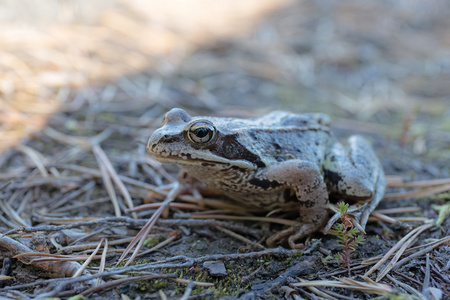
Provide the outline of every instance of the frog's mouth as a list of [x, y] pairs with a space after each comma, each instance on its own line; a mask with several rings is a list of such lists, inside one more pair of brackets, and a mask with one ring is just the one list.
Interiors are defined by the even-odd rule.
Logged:
[[244, 160], [231, 160], [227, 159], [217, 156], [212, 153], [208, 151], [202, 151], [202, 157], [188, 153], [185, 154], [180, 152], [176, 154], [164, 152], [156, 153], [150, 152], [157, 161], [164, 163], [170, 163], [182, 165], [193, 165], [201, 167], [208, 167], [217, 166], [217, 168], [234, 166], [245, 169], [253, 169], [256, 167], [251, 163]]
[[159, 161], [165, 163], [173, 163], [183, 165], [210, 167], [215, 165], [221, 167], [226, 166], [228, 167], [233, 166], [250, 170], [258, 168], [265, 167], [265, 165], [258, 156], [252, 153], [248, 150], [240, 143], [235, 135], [229, 135], [218, 138], [216, 143], [200, 147], [187, 142], [183, 134], [164, 134], [157, 129], [150, 138], [147, 144], [147, 151], [155, 157]]

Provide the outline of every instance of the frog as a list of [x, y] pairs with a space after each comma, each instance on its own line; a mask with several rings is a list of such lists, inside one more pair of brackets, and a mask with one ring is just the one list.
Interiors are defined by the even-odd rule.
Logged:
[[[291, 248], [301, 248], [304, 244], [296, 242], [322, 229], [328, 220], [337, 220], [340, 213], [335, 213], [334, 218], [330, 218], [330, 211], [339, 200], [350, 204], [349, 212], [352, 216], [355, 225], [364, 232], [368, 217], [382, 199], [386, 184], [383, 168], [369, 141], [361, 135], [351, 135], [344, 144], [338, 140], [330, 129], [330, 117], [322, 113], [295, 113], [280, 111], [274, 111], [258, 118], [247, 118], [192, 116], [180, 108], [173, 108], [164, 115], [161, 128], [155, 130], [148, 140], [146, 149], [155, 159], [163, 163], [173, 163], [178, 165], [184, 173], [242, 206], [261, 209], [266, 212], [277, 210], [294, 210], [296, 215], [298, 209], [298, 222], [267, 240], [268, 245], [287, 239]], [[326, 228], [330, 228], [331, 224], [327, 224]]]

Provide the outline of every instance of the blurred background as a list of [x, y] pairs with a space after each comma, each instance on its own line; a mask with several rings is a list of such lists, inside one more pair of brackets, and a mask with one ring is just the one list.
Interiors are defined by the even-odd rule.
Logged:
[[450, 92], [450, 2], [443, 0], [428, 1], [414, 0], [409, 1], [257, 0], [230, 0], [226, 1], [184, 0], [149, 1], [139, 0], [50, 0], [37, 2], [32, 0], [3, 0], [0, 5], [0, 122], [2, 149], [12, 146], [49, 124], [79, 133], [81, 121], [103, 128], [108, 127], [124, 130], [130, 125], [135, 138], [145, 140], [155, 127], [160, 126], [160, 117], [172, 107], [183, 107], [193, 114], [257, 116], [275, 109], [283, 109], [297, 112], [320, 111], [331, 114], [337, 127], [378, 134], [412, 145], [417, 155], [426, 152], [429, 139], [450, 142], [449, 96]]

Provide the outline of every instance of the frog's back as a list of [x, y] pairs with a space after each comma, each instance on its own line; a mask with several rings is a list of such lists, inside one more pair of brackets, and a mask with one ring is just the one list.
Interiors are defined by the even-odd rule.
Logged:
[[320, 113], [296, 114], [278, 111], [254, 120], [256, 126], [251, 126], [245, 131], [240, 133], [240, 140], [254, 153], [260, 156], [267, 164], [294, 159], [300, 159], [312, 162], [320, 165], [329, 146], [334, 142], [334, 138], [329, 129], [329, 125], [330, 121], [328, 116]]
[[279, 127], [294, 126], [300, 128], [308, 128], [320, 126], [325, 127], [330, 127], [330, 119], [328, 115], [320, 113], [304, 113], [300, 114], [292, 113], [281, 111], [274, 111], [262, 117], [254, 120], [261, 126], [267, 126], [271, 127], [275, 126]]

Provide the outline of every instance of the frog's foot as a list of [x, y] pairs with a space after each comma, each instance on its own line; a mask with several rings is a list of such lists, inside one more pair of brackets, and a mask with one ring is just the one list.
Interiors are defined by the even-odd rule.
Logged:
[[384, 176], [380, 176], [377, 182], [376, 187], [375, 193], [373, 199], [369, 202], [363, 205], [361, 212], [360, 220], [361, 228], [365, 228], [368, 219], [370, 215], [375, 209], [379, 203], [382, 199], [384, 195], [386, 184]]
[[[364, 203], [349, 205], [346, 213], [353, 217], [351, 221], [354, 227], [355, 227], [361, 232], [365, 234], [365, 227], [370, 214], [376, 207], [383, 197], [386, 183], [385, 182], [384, 176], [378, 177], [378, 179], [373, 197], [370, 201]], [[324, 229], [325, 235], [329, 231], [336, 221], [340, 219], [342, 214], [337, 211], [337, 205], [329, 203], [328, 208], [335, 213], [329, 220], [326, 225]]]
[[304, 247], [303, 243], [296, 243], [297, 240], [304, 238], [317, 231], [317, 224], [298, 224], [300, 225], [295, 225], [288, 228], [282, 231], [277, 233], [269, 238], [268, 238], [266, 242], [269, 247], [273, 248], [275, 245], [284, 241], [287, 239], [290, 247], [293, 249], [300, 249]]
[[[346, 147], [339, 143], [334, 144], [326, 161], [324, 164], [326, 172], [325, 177], [329, 189], [334, 198], [342, 199], [344, 202], [355, 203], [348, 208], [347, 213], [353, 217], [352, 224], [361, 232], [365, 232], [365, 226], [369, 216], [381, 200], [383, 196], [386, 184], [383, 170], [370, 144], [365, 138], [358, 136], [351, 136]], [[324, 232], [327, 233], [334, 223], [341, 217], [341, 213], [336, 213], [328, 222]], [[336, 212], [335, 206], [332, 205], [333, 212]]]

